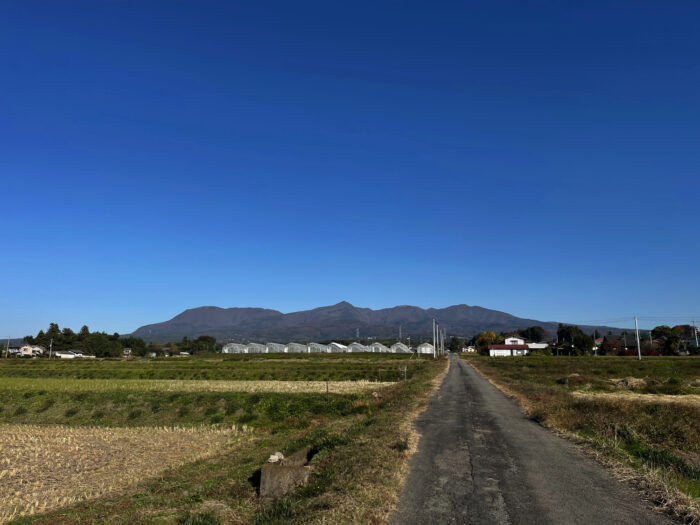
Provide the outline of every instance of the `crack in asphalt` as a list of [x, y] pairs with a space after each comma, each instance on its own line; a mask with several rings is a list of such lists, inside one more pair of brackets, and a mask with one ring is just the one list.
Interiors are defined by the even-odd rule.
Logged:
[[577, 450], [573, 445], [526, 418], [516, 403], [494, 387], [463, 360], [451, 355], [452, 364], [438, 391], [414, 425], [421, 435], [417, 453], [411, 459], [409, 473], [397, 509], [389, 521], [393, 525], [460, 523], [475, 525], [546, 525], [550, 524], [585, 525], [671, 525], [673, 521], [648, 506], [633, 488], [617, 481], [600, 465]]

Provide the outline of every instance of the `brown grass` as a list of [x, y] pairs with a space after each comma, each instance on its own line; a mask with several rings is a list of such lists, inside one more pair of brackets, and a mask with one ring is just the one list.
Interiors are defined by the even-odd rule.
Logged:
[[[699, 406], [697, 395], [679, 395], [639, 394], [631, 392], [597, 393], [573, 391], [529, 383], [518, 383], [499, 374], [499, 370], [484, 362], [483, 366], [471, 359], [470, 364], [494, 386], [519, 403], [525, 413], [562, 436], [580, 445], [583, 451], [610, 469], [617, 479], [635, 485], [643, 495], [660, 509], [688, 524], [700, 524], [700, 501], [678, 489], [676, 476], [667, 469], [659, 468], [633, 461], [618, 444], [617, 430], [625, 428], [631, 431], [635, 438], [647, 444], [668, 450], [686, 459], [696, 457], [698, 438], [698, 427], [687, 427], [686, 421], [698, 421], [688, 412], [696, 414]], [[644, 408], [650, 405], [658, 407], [652, 427], [657, 432], [663, 429], [670, 435], [664, 434], [657, 443], [646, 430], [645, 423], [647, 412]], [[678, 427], [673, 429], [673, 414], [677, 414], [676, 420]], [[669, 433], [674, 429], [675, 439]], [[614, 430], [614, 439], [609, 435]]]
[[65, 506], [77, 502], [122, 490], [144, 478], [150, 477], [169, 468], [219, 453], [244, 433], [235, 429], [131, 428], [110, 428], [20, 425], [0, 425], [0, 484], [3, 496], [0, 500], [0, 522]]
[[[426, 409], [429, 399], [438, 389], [449, 368], [449, 360], [445, 360], [443, 369], [429, 381], [430, 387], [419, 394], [411, 408], [394, 415], [394, 424], [388, 427], [384, 425], [363, 437], [363, 458], [358, 458], [362, 468], [361, 479], [352, 479], [350, 473], [358, 467], [348, 465], [348, 476], [343, 483], [350, 485], [333, 494], [332, 509], [328, 512], [318, 514], [316, 518], [306, 522], [310, 524], [343, 523], [364, 524], [386, 524], [396, 507], [408, 473], [411, 458], [416, 451], [420, 437], [414, 426], [415, 419]], [[398, 451], [393, 447], [397, 443], [402, 443], [407, 448]]]
[[676, 395], [654, 394], [640, 394], [631, 392], [597, 393], [575, 391], [571, 393], [575, 397], [590, 399], [607, 400], [614, 400], [647, 403], [678, 404], [683, 405], [700, 406], [700, 395]]

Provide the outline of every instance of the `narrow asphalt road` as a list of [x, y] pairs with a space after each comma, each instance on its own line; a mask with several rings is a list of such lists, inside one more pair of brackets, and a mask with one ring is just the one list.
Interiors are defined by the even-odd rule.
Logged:
[[426, 410], [415, 422], [421, 435], [418, 450], [411, 461], [409, 474], [398, 507], [391, 520], [392, 525], [460, 523], [469, 524], [516, 524], [539, 525], [553, 524], [612, 525], [674, 523], [662, 514], [650, 508], [632, 488], [615, 480], [603, 467], [577, 450], [574, 445], [550, 432], [525, 417], [516, 403], [494, 387], [470, 366], [456, 356], [451, 356], [450, 370]]

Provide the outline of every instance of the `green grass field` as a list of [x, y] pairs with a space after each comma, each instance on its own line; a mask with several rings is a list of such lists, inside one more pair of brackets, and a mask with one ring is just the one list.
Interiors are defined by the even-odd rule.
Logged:
[[663, 489], [678, 490], [682, 495], [681, 513], [689, 519], [699, 519], [700, 477], [700, 390], [700, 357], [661, 357], [645, 358], [641, 362], [629, 357], [543, 357], [535, 356], [494, 358], [473, 356], [464, 358], [482, 373], [516, 398], [532, 418], [547, 426], [573, 433], [599, 450], [653, 477]]
[[[17, 519], [17, 523], [304, 523], [339, 521], [341, 516], [353, 515], [356, 522], [375, 522], [387, 513], [400, 484], [401, 472], [407, 460], [411, 437], [409, 421], [414, 410], [423, 403], [431, 389], [431, 381], [445, 366], [445, 361], [420, 360], [406, 356], [374, 355], [248, 356], [207, 356], [190, 358], [70, 361], [26, 360], [0, 360], [0, 425], [35, 424], [61, 429], [98, 428], [104, 429], [182, 427], [196, 429], [248, 428], [245, 438], [213, 451], [209, 457], [161, 473], [157, 478], [143, 479], [133, 487], [89, 501], [70, 503], [66, 507]], [[310, 444], [318, 451], [314, 459], [316, 466], [309, 485], [271, 506], [263, 507], [256, 496], [255, 473], [271, 453], [279, 450], [286, 454]], [[391, 381], [395, 383], [344, 393], [308, 393], [293, 388], [307, 381], [327, 381], [342, 386], [348, 381]], [[235, 381], [250, 381], [250, 385], [277, 379], [293, 383], [279, 383], [287, 392], [211, 391], [201, 386], [209, 384], [228, 385]]]

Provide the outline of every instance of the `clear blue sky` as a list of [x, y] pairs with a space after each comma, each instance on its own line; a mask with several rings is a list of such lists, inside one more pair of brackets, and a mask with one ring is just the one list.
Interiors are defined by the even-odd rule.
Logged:
[[578, 322], [644, 315], [700, 316], [700, 244], [700, 4], [686, 1], [574, 2], [278, 2], [72, 1], [30, 2], [22, 0], [0, 3], [0, 164], [2, 203], [0, 333], [20, 337], [55, 323], [124, 333], [199, 305], [272, 307], [286, 312], [345, 301], [364, 306], [475, 304], [537, 319]]

